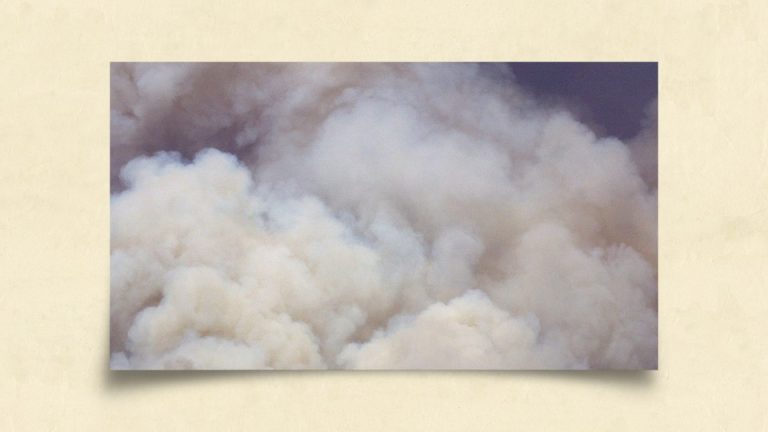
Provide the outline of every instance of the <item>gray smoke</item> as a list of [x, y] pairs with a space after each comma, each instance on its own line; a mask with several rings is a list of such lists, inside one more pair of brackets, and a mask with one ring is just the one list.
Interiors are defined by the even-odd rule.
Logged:
[[465, 64], [116, 64], [112, 65], [111, 342], [112, 368], [409, 368], [623, 368], [657, 367], [657, 216], [655, 111], [649, 111], [649, 128], [629, 143], [597, 136], [565, 109], [542, 104], [514, 83], [514, 77], [502, 66]]

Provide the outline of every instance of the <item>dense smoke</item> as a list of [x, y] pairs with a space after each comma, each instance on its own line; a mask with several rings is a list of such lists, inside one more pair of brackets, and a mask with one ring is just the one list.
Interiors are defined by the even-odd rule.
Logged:
[[112, 64], [111, 347], [113, 368], [376, 368], [492, 368], [655, 368], [657, 364], [657, 219], [655, 110], [649, 110], [648, 129], [627, 142], [599, 137], [564, 108], [542, 103], [515, 83], [513, 73], [503, 66], [463, 64]]

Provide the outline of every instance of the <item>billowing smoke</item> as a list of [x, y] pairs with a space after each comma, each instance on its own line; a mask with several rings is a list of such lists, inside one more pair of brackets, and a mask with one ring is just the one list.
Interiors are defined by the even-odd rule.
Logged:
[[655, 110], [650, 112], [649, 129], [628, 142], [599, 137], [564, 108], [542, 103], [516, 84], [512, 72], [501, 66], [462, 64], [116, 64], [112, 65], [111, 342], [112, 368], [408, 368], [528, 368], [653, 368], [657, 367], [657, 219]]

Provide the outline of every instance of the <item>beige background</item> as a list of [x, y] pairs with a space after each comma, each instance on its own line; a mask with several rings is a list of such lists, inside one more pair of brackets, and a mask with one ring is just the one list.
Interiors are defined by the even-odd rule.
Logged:
[[[452, 1], [442, 0], [389, 2], [384, 0], [235, 2], [226, 8], [210, 0], [96, 2], [84, 0], [58, 2], [2, 0], [0, 8], [0, 430], [290, 430], [294, 431], [379, 430], [503, 431], [526, 430], [764, 431], [768, 429], [768, 172], [767, 2], [761, 1]], [[109, 61], [123, 60], [556, 60], [643, 60], [660, 62], [660, 371], [640, 373], [478, 373], [112, 373], [108, 373], [108, 271]]]

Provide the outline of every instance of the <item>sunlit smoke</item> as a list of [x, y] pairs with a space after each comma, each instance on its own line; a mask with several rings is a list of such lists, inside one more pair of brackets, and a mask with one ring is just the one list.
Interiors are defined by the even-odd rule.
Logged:
[[598, 136], [564, 108], [542, 103], [515, 83], [513, 72], [502, 66], [466, 64], [112, 64], [111, 329], [112, 368], [144, 369], [189, 368], [553, 369], [596, 368], [645, 369], [657, 367], [657, 205], [655, 109], [649, 107], [648, 128], [628, 142]]

